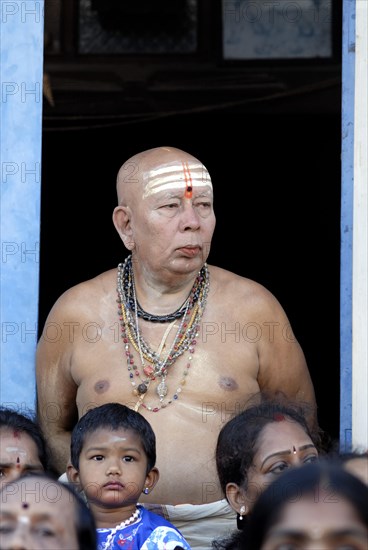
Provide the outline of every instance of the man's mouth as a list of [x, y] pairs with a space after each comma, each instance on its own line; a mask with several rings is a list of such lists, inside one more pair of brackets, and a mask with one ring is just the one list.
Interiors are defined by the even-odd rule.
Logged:
[[198, 246], [183, 246], [185, 247], [180, 247], [180, 252], [184, 254], [185, 256], [189, 257], [193, 257], [197, 255], [200, 251], [200, 247]]

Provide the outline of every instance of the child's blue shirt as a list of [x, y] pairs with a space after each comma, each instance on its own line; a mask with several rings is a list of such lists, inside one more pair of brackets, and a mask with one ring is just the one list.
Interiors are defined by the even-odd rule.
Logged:
[[[174, 548], [179, 547], [185, 550], [191, 550], [189, 545], [180, 532], [174, 525], [164, 518], [138, 505], [137, 507], [140, 512], [139, 518], [133, 523], [116, 532], [108, 548], [110, 550], [174, 550]], [[98, 550], [105, 550], [106, 540], [112, 529], [102, 528], [97, 528]]]

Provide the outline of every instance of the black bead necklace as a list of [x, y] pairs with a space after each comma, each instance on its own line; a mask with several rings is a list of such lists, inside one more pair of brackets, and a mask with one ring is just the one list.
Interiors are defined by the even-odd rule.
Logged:
[[122, 266], [120, 263], [122, 274], [123, 286], [126, 298], [126, 306], [134, 313], [137, 306], [137, 313], [139, 318], [155, 323], [167, 323], [182, 318], [186, 310], [189, 298], [192, 296], [193, 305], [197, 302], [201, 288], [200, 277], [205, 275], [205, 267], [202, 267], [201, 271], [194, 284], [194, 285], [185, 301], [178, 309], [171, 313], [163, 315], [156, 315], [148, 313], [142, 308], [137, 300], [135, 300], [132, 291], [132, 281], [133, 277], [132, 264], [132, 258], [130, 254]]

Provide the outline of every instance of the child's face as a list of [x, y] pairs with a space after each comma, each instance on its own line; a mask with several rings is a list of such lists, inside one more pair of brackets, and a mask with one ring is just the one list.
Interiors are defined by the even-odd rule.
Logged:
[[80, 484], [88, 500], [106, 507], [124, 506], [138, 501], [145, 486], [146, 478], [147, 458], [139, 436], [132, 430], [121, 429], [112, 431], [106, 428], [100, 428], [86, 437], [79, 461], [79, 474]]

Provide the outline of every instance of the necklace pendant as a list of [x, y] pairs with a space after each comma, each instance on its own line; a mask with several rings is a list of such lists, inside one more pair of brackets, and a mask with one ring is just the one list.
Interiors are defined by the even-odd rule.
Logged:
[[168, 392], [168, 388], [164, 380], [160, 382], [160, 383], [157, 387], [156, 391], [160, 399], [161, 402], [165, 396], [166, 396]]
[[148, 388], [147, 384], [143, 383], [142, 383], [138, 385], [137, 390], [139, 395], [143, 395], [147, 392]]
[[152, 366], [148, 365], [143, 368], [143, 370], [144, 374], [148, 377], [151, 377], [154, 372], [154, 370]]

